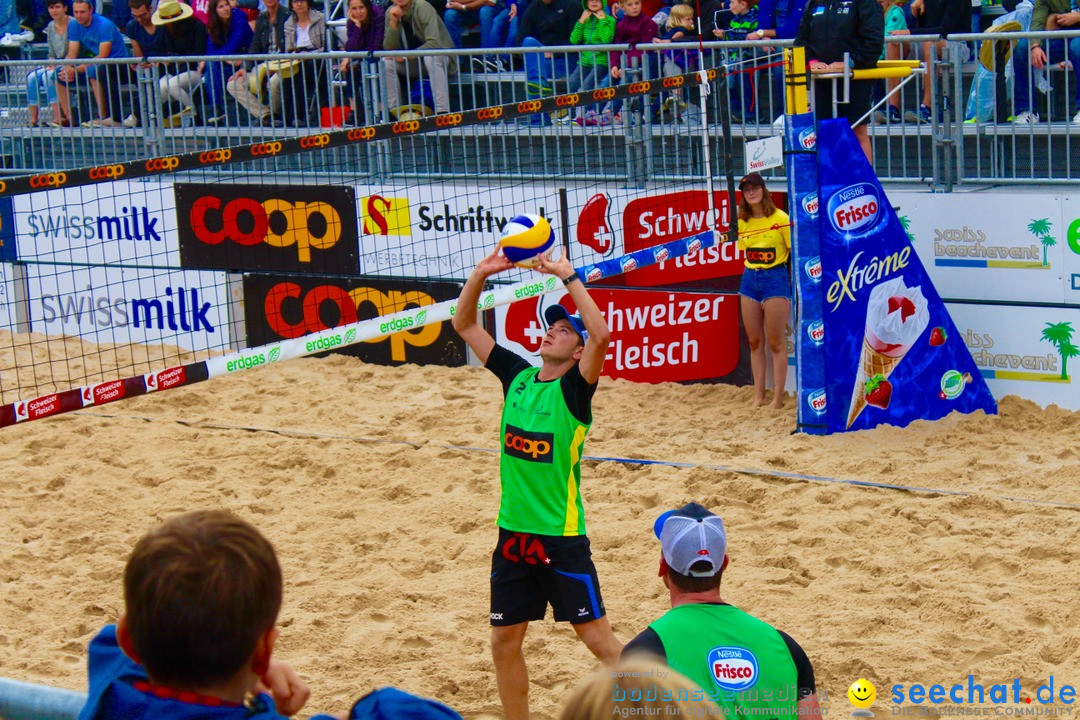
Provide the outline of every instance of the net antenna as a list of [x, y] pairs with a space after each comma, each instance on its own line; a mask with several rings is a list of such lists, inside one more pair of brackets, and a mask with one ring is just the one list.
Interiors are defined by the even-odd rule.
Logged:
[[706, 175], [708, 218], [716, 217], [716, 222], [713, 227], [714, 242], [718, 245], [724, 242], [737, 242], [738, 234], [734, 173], [732, 168], [733, 156], [731, 140], [731, 133], [727, 63], [722, 63], [718, 83], [720, 90], [718, 103], [725, 157], [725, 173], [729, 202], [732, 212], [726, 233], [727, 239], [721, 237], [724, 233], [719, 229], [720, 219], [716, 214], [714, 194], [715, 188], [712, 164], [712, 156], [708, 131], [709, 119], [707, 99], [712, 90], [704, 64], [705, 52], [703, 37], [701, 0], [695, 0], [695, 11], [697, 27], [699, 51], [699, 66], [697, 75], [701, 91], [699, 95], [700, 110], [702, 118], [701, 126], [703, 153], [703, 159]]

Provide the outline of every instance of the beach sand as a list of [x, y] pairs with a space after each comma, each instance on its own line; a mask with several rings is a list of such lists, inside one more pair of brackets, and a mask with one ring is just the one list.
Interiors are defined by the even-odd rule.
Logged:
[[[345, 712], [357, 696], [387, 683], [440, 699], [470, 718], [498, 717], [499, 707], [488, 644], [487, 577], [496, 534], [499, 383], [480, 368], [380, 367], [339, 356], [301, 360], [1, 430], [0, 473], [0, 676], [85, 690], [85, 645], [122, 607], [121, 572], [136, 538], [171, 515], [196, 508], [228, 508], [258, 526], [278, 548], [286, 583], [276, 656], [292, 664], [313, 686], [308, 711]], [[669, 607], [658, 573], [659, 547], [650, 530], [658, 513], [695, 499], [724, 516], [731, 560], [721, 588], [724, 599], [788, 632], [804, 647], [814, 664], [819, 692], [837, 701], [835, 715], [847, 715], [846, 688], [861, 675], [876, 683], [880, 705], [893, 684], [965, 682], [969, 673], [986, 686], [1018, 679], [1029, 693], [1053, 676], [1058, 684], [1080, 685], [1080, 414], [1006, 397], [996, 418], [978, 414], [830, 437], [793, 436], [794, 410], [752, 411], [750, 389], [719, 385], [640, 385], [604, 379], [594, 401], [595, 423], [585, 449], [583, 476], [587, 523], [609, 616], [620, 639], [628, 640]], [[532, 625], [525, 643], [535, 717], [555, 718], [569, 687], [598, 665], [567, 625], [551, 623]], [[857, 486], [828, 479], [911, 485], [940, 493]], [[634, 458], [687, 464], [634, 464]]]

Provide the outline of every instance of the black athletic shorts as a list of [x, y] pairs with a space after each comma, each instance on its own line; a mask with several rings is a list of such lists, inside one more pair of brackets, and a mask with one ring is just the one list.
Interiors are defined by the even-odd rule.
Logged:
[[574, 625], [604, 617], [605, 611], [596, 571], [591, 558], [590, 542], [586, 536], [561, 537], [512, 532], [500, 527], [499, 540], [492, 556], [490, 618], [492, 626], [505, 626], [544, 618], [548, 603], [552, 606], [555, 621], [567, 621]]
[[[841, 103], [836, 106], [836, 117], [846, 118], [851, 125], [868, 113], [870, 107], [874, 81], [851, 81], [849, 89], [849, 103]], [[814, 112], [818, 121], [833, 118], [833, 83], [831, 79], [819, 79], [814, 82]], [[836, 97], [843, 97], [842, 79], [837, 79]], [[869, 122], [869, 117], [863, 119], [862, 125]]]

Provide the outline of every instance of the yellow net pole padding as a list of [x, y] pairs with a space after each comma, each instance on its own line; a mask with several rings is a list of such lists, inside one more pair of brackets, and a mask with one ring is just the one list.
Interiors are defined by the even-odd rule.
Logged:
[[917, 60], [908, 60], [896, 59], [894, 60], [879, 60], [877, 63], [877, 68], [907, 67], [912, 69], [917, 68], [921, 65], [921, 61]]
[[809, 100], [809, 78], [807, 70], [805, 48], [799, 47], [784, 48], [786, 107], [786, 114], [802, 114], [810, 111]]

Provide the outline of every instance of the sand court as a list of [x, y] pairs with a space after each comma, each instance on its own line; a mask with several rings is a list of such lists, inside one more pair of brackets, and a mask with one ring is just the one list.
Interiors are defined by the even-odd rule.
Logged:
[[[276, 545], [287, 581], [277, 654], [307, 678], [314, 690], [307, 711], [341, 712], [371, 687], [389, 684], [440, 699], [472, 719], [500, 716], [488, 643], [487, 578], [496, 535], [499, 384], [493, 375], [476, 368], [380, 367], [339, 356], [300, 360], [0, 431], [0, 523], [0, 676], [84, 690], [86, 643], [122, 608], [121, 571], [134, 540], [165, 517], [195, 508], [228, 508], [256, 524]], [[650, 531], [658, 513], [695, 499], [724, 516], [731, 559], [721, 590], [725, 599], [790, 633], [805, 648], [815, 667], [819, 691], [836, 700], [834, 714], [847, 716], [846, 688], [861, 675], [877, 684], [880, 708], [893, 684], [962, 682], [971, 674], [985, 686], [1017, 679], [1030, 691], [1050, 680], [1080, 686], [1080, 414], [1007, 397], [998, 417], [973, 415], [825, 438], [791, 434], [795, 411], [751, 411], [751, 389], [717, 385], [640, 385], [604, 379], [594, 401], [595, 421], [585, 453], [615, 460], [585, 461], [582, 474], [587, 523], [609, 616], [620, 639], [626, 641], [667, 609], [667, 594], [656, 575], [660, 550]], [[535, 717], [554, 718], [570, 686], [597, 665], [567, 626], [551, 624], [532, 625], [525, 645]], [[902, 491], [791, 477], [796, 475], [908, 485], [962, 494]], [[670, 461], [688, 466], [631, 463], [633, 459]]]

